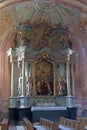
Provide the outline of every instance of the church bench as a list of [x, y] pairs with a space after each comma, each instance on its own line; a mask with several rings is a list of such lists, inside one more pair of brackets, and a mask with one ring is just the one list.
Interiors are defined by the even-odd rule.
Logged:
[[69, 119], [64, 117], [60, 117], [59, 120], [59, 130], [80, 130], [80, 122], [76, 120]]
[[28, 118], [24, 117], [23, 120], [24, 125], [26, 130], [34, 130], [33, 124]]
[[39, 125], [34, 125], [34, 128], [37, 130], [58, 130], [58, 123], [52, 121], [44, 118], [40, 118], [40, 120]]
[[80, 130], [87, 130], [87, 118], [85, 117], [78, 117], [76, 118], [78, 122], [79, 120], [80, 122]]
[[1, 130], [8, 130], [8, 124], [9, 120], [4, 118], [2, 122], [1, 123]]
[[38, 125], [34, 125], [34, 130], [46, 130], [48, 129], [43, 126], [39, 125]]

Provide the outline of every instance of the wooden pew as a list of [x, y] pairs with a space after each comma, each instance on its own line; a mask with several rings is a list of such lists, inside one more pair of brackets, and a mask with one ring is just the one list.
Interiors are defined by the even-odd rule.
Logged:
[[24, 125], [26, 130], [34, 130], [33, 124], [28, 118], [24, 117], [23, 120]]
[[59, 120], [59, 130], [80, 130], [80, 122], [76, 120], [68, 119], [69, 118], [60, 117]]
[[1, 130], [8, 130], [8, 121], [9, 123], [8, 119], [3, 119], [3, 121], [1, 123]]
[[76, 118], [78, 122], [79, 120], [80, 122], [80, 130], [87, 130], [87, 118], [85, 117], [78, 117]]
[[34, 125], [34, 128], [37, 130], [59, 130], [58, 127], [58, 123], [52, 121], [44, 118], [40, 118], [40, 120], [39, 125]]

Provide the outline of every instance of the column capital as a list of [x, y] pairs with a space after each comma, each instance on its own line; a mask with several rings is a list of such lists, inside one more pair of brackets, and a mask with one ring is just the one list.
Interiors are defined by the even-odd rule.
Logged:
[[17, 57], [16, 52], [17, 51], [16, 48], [11, 48], [6, 52], [7, 54], [10, 58], [10, 62], [14, 62], [17, 61]]

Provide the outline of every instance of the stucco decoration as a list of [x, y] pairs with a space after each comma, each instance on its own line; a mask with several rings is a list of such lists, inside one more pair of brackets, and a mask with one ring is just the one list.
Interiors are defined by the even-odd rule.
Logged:
[[52, 26], [45, 22], [41, 23], [39, 22], [37, 23], [33, 25], [32, 25], [29, 23], [27, 23], [17, 26], [17, 35], [16, 44], [15, 46], [17, 47], [21, 45], [22, 46], [27, 45], [29, 48], [29, 50], [27, 51], [31, 52], [30, 55], [34, 55], [33, 56], [38, 54], [38, 50], [40, 52], [46, 50], [51, 53], [52, 53], [52, 52], [56, 54], [59, 50], [65, 49], [69, 47], [69, 48], [71, 47], [70, 43], [70, 39], [69, 30], [68, 28], [64, 28], [61, 24], [57, 24], [57, 25], [52, 27]]
[[87, 19], [86, 18], [82, 18], [77, 22], [76, 27], [75, 25], [72, 29], [72, 32], [77, 33], [75, 34], [79, 36], [79, 38], [80, 38], [84, 36], [85, 33], [86, 35], [87, 31], [86, 33], [87, 29]]

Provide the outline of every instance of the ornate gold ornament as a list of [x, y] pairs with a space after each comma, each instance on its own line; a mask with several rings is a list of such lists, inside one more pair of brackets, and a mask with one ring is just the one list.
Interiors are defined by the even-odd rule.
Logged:
[[49, 57], [49, 55], [45, 50], [42, 54], [42, 58], [44, 59], [48, 59]]

